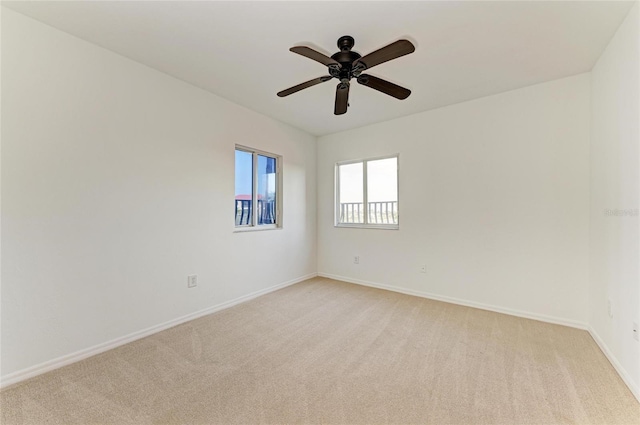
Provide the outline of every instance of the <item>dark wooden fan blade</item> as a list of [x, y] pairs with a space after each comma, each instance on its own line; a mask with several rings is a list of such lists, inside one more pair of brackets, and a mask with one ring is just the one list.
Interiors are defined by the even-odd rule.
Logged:
[[290, 48], [290, 52], [291, 51], [316, 61], [326, 66], [336, 66], [340, 69], [341, 65], [331, 58], [315, 50], [305, 46], [297, 46]]
[[330, 76], [323, 76], [297, 85], [277, 93], [277, 96], [284, 97], [304, 89], [329, 80], [333, 77]]
[[335, 102], [334, 115], [339, 115], [343, 114], [347, 112], [349, 91], [349, 84], [341, 83], [337, 85]]
[[385, 62], [411, 53], [415, 51], [414, 45], [409, 40], [399, 40], [397, 41], [366, 55], [355, 61], [353, 65], [354, 67], [359, 64], [364, 64], [365, 68], [368, 69]]
[[357, 78], [358, 83], [376, 90], [401, 100], [406, 99], [411, 93], [411, 91], [407, 89], [390, 82], [371, 75], [363, 74]]

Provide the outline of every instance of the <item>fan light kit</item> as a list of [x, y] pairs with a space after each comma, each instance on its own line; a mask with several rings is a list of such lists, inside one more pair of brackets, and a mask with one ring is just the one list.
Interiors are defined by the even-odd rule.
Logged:
[[358, 83], [401, 100], [405, 99], [411, 94], [410, 90], [385, 80], [362, 72], [375, 66], [414, 52], [416, 47], [408, 40], [399, 40], [373, 52], [363, 56], [351, 50], [354, 45], [354, 38], [350, 36], [341, 36], [337, 43], [340, 51], [329, 57], [311, 48], [304, 46], [298, 46], [290, 48], [291, 51], [316, 61], [328, 67], [329, 74], [297, 85], [276, 94], [280, 97], [284, 97], [304, 89], [335, 78], [339, 80], [336, 91], [334, 114], [340, 115], [347, 113], [350, 84], [350, 79], [355, 78]]

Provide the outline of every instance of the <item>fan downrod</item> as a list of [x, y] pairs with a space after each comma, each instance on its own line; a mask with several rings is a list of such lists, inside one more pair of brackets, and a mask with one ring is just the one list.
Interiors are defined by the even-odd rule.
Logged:
[[338, 48], [342, 51], [350, 51], [354, 45], [355, 43], [354, 38], [350, 36], [347, 35], [340, 37], [337, 42], [337, 44]]

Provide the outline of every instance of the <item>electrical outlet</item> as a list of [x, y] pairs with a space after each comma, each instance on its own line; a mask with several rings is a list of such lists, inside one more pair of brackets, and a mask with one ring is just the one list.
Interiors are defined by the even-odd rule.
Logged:
[[188, 278], [187, 286], [188, 288], [192, 288], [197, 286], [197, 275], [189, 275]]
[[635, 340], [640, 342], [640, 337], [639, 333], [640, 331], [637, 322], [633, 322], [633, 337]]
[[425, 273], [427, 272], [426, 267], [426, 265], [422, 265], [420, 268], [420, 273]]
[[359, 256], [354, 256], [354, 261], [353, 259], [354, 264], [358, 264], [360, 263], [360, 259]]
[[613, 313], [612, 304], [610, 299], [607, 299], [607, 312], [609, 317], [612, 318], [613, 318]]

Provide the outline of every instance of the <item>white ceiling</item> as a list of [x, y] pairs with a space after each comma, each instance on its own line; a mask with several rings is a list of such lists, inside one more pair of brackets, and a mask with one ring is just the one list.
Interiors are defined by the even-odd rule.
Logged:
[[[316, 135], [324, 135], [571, 75], [589, 71], [632, 6], [632, 2], [595, 1], [531, 2], [502, 1], [494, 2], [458, 1], [426, 2], [271, 2], [61, 1], [2, 3], [8, 7], [67, 32], [200, 87], [234, 102]], [[406, 100], [400, 101], [358, 84], [352, 84], [349, 111], [341, 116], [332, 115], [336, 80], [321, 84], [284, 98], [277, 98], [276, 92], [327, 73], [326, 68], [314, 61], [288, 51], [292, 45], [307, 45], [329, 55], [337, 52], [336, 41], [341, 35], [352, 35], [356, 42], [354, 50], [363, 55], [401, 38], [407, 38], [417, 46], [415, 53], [378, 66], [367, 72], [412, 89], [412, 95]]]

